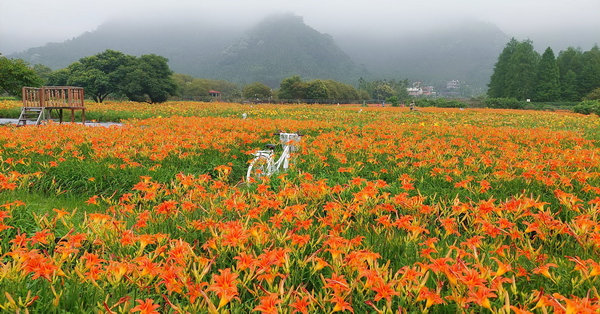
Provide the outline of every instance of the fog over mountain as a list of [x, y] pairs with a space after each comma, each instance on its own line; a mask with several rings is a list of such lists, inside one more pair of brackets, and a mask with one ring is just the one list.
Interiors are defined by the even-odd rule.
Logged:
[[[85, 3], [73, 0], [55, 0], [51, 5], [42, 0], [0, 1], [0, 52], [11, 58], [22, 58], [32, 64], [41, 63], [57, 70], [83, 57], [111, 49], [134, 55], [155, 53], [167, 57], [174, 72], [207, 78], [226, 79], [241, 83], [262, 80], [272, 86], [284, 75], [301, 75], [305, 78], [333, 78], [352, 83], [359, 77], [374, 78], [407, 79], [441, 86], [447, 80], [458, 79], [478, 89], [484, 89], [499, 53], [512, 36], [519, 40], [530, 39], [540, 53], [549, 45], [556, 54], [570, 46], [588, 49], [600, 41], [600, 0], [574, 0], [568, 3], [563, 1], [519, 0], [496, 1], [486, 0], [458, 0], [451, 2], [438, 0], [410, 1], [373, 0], [369, 2], [350, 0], [331, 0], [327, 2], [312, 0], [251, 0], [242, 2], [234, 0], [206, 1], [199, 3], [181, 0], [166, 2], [151, 0], [125, 0], [113, 3], [109, 0], [96, 3]], [[273, 12], [301, 17], [305, 25], [294, 28], [282, 23], [272, 31], [258, 26]], [[277, 61], [285, 56], [291, 57], [272, 66], [267, 61]]]
[[494, 25], [474, 20], [466, 20], [446, 25], [444, 29], [437, 32], [425, 32], [389, 38], [370, 35], [366, 33], [340, 33], [337, 38], [313, 28], [301, 17], [290, 13], [269, 15], [246, 29], [229, 25], [219, 25], [201, 20], [181, 20], [150, 24], [139, 21], [114, 20], [70, 40], [29, 49], [8, 57], [24, 59], [32, 64], [40, 63], [55, 69], [63, 68], [83, 57], [111, 49], [134, 55], [154, 53], [168, 58], [170, 67], [176, 72], [204, 78], [221, 79], [243, 84], [259, 81], [275, 88], [283, 78], [298, 74], [304, 79], [332, 79], [355, 85], [361, 77], [368, 79], [388, 79], [422, 81], [426, 84], [443, 86], [447, 81], [457, 79], [482, 91], [487, 83], [497, 56], [509, 38]]
[[545, 47], [551, 41], [543, 42], [548, 34], [552, 34], [552, 40], [558, 45], [551, 48], [558, 50], [571, 46], [581, 46], [585, 51], [600, 40], [600, 1], [596, 0], [453, 0], [408, 0], [404, 1], [384, 0], [365, 1], [361, 0], [211, 0], [196, 1], [182, 0], [115, 0], [93, 1], [69, 0], [2, 0], [0, 4], [0, 53], [6, 55], [53, 42], [59, 42], [76, 37], [87, 31], [92, 31], [109, 20], [117, 18], [132, 21], [142, 21], [146, 24], [160, 24], [166, 20], [179, 20], [200, 19], [216, 24], [245, 28], [272, 13], [291, 12], [303, 17], [309, 26], [335, 37], [343, 33], [369, 34], [370, 36], [391, 37], [414, 33], [440, 31], [450, 22], [466, 19], [474, 19], [495, 24], [506, 34], [522, 39], [529, 38]]

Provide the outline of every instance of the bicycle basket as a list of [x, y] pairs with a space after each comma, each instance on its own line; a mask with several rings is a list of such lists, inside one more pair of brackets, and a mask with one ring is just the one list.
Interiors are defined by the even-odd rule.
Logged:
[[295, 152], [299, 150], [299, 145], [301, 137], [298, 134], [294, 133], [280, 133], [280, 140], [283, 146], [284, 145], [288, 145], [290, 146], [290, 150], [291, 152]]

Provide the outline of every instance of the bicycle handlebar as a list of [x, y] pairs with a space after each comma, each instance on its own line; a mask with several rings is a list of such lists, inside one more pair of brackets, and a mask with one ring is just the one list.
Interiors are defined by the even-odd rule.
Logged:
[[305, 136], [299, 132], [292, 133], [280, 132], [279, 133], [275, 133], [272, 135], [277, 136], [279, 136], [283, 134], [295, 134], [299, 136]]

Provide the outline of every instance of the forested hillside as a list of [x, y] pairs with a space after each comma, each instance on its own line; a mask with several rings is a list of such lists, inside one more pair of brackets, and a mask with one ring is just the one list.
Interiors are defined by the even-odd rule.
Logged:
[[289, 14], [269, 16], [254, 28], [247, 32], [245, 36], [228, 47], [221, 54], [218, 62], [215, 66], [213, 75], [219, 78], [245, 83], [260, 81], [270, 86], [277, 86], [282, 79], [295, 75], [310, 79], [333, 79], [348, 83], [355, 83], [359, 77], [367, 75], [366, 71], [358, 68], [346, 53], [337, 46], [331, 36], [319, 32], [306, 25], [301, 17]]

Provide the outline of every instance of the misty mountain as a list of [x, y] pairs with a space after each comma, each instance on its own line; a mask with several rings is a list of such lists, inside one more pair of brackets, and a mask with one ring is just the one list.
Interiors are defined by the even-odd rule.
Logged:
[[383, 37], [375, 35], [358, 38], [354, 36], [337, 36], [338, 44], [357, 62], [363, 64], [372, 72], [387, 78], [408, 78], [412, 81], [420, 81], [428, 85], [433, 85], [439, 88], [445, 85], [447, 81], [458, 80], [469, 85], [478, 92], [484, 92], [488, 83], [498, 56], [510, 38], [495, 25], [484, 22], [472, 20], [465, 20], [450, 24], [446, 24], [435, 30], [419, 31], [417, 27], [411, 32], [402, 32], [403, 35]]
[[367, 70], [359, 69], [346, 53], [337, 46], [330, 35], [323, 34], [306, 25], [301, 17], [290, 14], [269, 16], [247, 32], [245, 36], [222, 51], [216, 64], [212, 76], [223, 76], [218, 78], [231, 80], [235, 82], [250, 83], [254, 81], [259, 81], [275, 88], [286, 77], [297, 75], [307, 80], [316, 79], [332, 79], [348, 83], [355, 83], [358, 78], [367, 74]]
[[114, 21], [105, 23], [97, 29], [61, 43], [52, 43], [7, 56], [11, 58], [21, 58], [32, 64], [41, 63], [55, 70], [65, 67], [83, 57], [93, 55], [111, 49], [132, 55], [155, 54], [168, 58], [171, 69], [177, 73], [188, 74], [198, 78], [221, 79], [243, 84], [259, 81], [276, 88], [283, 78], [297, 74], [306, 80], [319, 78], [335, 80], [355, 85], [360, 77], [368, 79], [407, 79], [438, 87], [445, 86], [445, 82], [455, 79], [465, 82], [478, 91], [484, 90], [499, 54], [510, 38], [494, 25], [475, 21], [470, 21], [446, 26], [432, 32], [411, 33], [410, 35], [386, 36], [375, 34], [337, 34], [333, 37], [318, 31], [305, 24], [302, 18], [291, 14], [270, 15], [252, 27], [246, 27], [205, 22], [201, 19], [194, 21], [187, 20], [155, 21]]
[[84, 33], [72, 39], [59, 43], [50, 43], [40, 47], [31, 48], [23, 52], [12, 54], [8, 58], [21, 58], [32, 64], [41, 63], [55, 70], [63, 68], [84, 57], [94, 55], [109, 49], [120, 51], [126, 54], [138, 56], [145, 54], [155, 54], [163, 56], [169, 59], [169, 65], [175, 72], [187, 74], [199, 74], [196, 70], [211, 62], [215, 62], [216, 56], [236, 39], [243, 35], [244, 30], [233, 26], [220, 25], [216, 26], [211, 23], [206, 23], [201, 20], [165, 20], [157, 23], [153, 20], [146, 21], [140, 20], [130, 21], [114, 20], [101, 25], [96, 30]]

